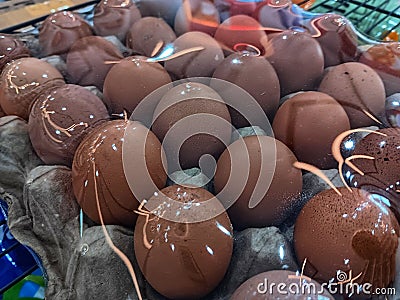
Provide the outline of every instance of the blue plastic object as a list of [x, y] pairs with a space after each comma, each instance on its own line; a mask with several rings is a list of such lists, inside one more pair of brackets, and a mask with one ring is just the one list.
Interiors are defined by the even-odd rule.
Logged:
[[7, 225], [7, 205], [4, 201], [0, 199], [0, 300], [3, 298], [2, 296], [4, 292], [22, 280], [27, 276], [35, 272], [36, 275], [43, 276], [38, 264], [39, 260], [33, 252], [25, 246], [19, 243], [11, 234]]

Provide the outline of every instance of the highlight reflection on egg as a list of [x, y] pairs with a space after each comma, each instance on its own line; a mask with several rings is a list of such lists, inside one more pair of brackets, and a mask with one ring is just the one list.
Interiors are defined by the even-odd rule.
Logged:
[[63, 77], [58, 70], [48, 63], [36, 58], [27, 57], [16, 60], [6, 66], [0, 76], [0, 104], [5, 113], [9, 115], [15, 115], [28, 120], [31, 105], [38, 96], [47, 89], [65, 84]]
[[339, 188], [341, 195], [337, 194], [334, 190], [326, 190], [313, 197], [303, 208], [295, 224], [294, 239], [294, 246], [299, 261], [303, 262], [307, 259], [304, 274], [322, 282], [337, 282], [337, 270], [342, 271], [349, 275], [350, 269], [354, 278], [360, 274], [362, 274], [354, 283], [370, 283], [374, 287], [386, 288], [393, 280], [395, 275], [395, 258], [398, 242], [399, 224], [394, 215], [383, 203], [379, 198], [363, 190], [352, 188], [350, 192], [347, 188]]
[[[204, 209], [206, 202], [214, 197], [211, 193], [201, 188], [183, 187], [178, 185], [174, 185], [161, 190], [148, 200], [148, 204], [155, 202], [160, 204], [153, 212], [142, 210], [137, 220], [134, 236], [134, 249], [139, 266], [147, 281], [160, 293], [170, 299], [198, 299], [206, 295], [214, 289], [223, 278], [230, 262], [233, 246], [233, 236], [232, 227], [226, 211], [211, 219], [206, 220], [210, 210], [221, 210], [222, 204], [215, 200], [212, 205]], [[163, 214], [172, 214], [174, 209], [177, 216], [180, 212], [185, 215], [181, 222], [174, 222], [163, 219]], [[191, 223], [192, 218], [197, 218], [199, 214], [204, 214], [205, 221], [195, 223]], [[167, 206], [165, 197], [175, 201], [178, 205]]]

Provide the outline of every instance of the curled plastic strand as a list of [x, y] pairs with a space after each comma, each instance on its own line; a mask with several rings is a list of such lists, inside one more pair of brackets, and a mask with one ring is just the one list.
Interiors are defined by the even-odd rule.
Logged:
[[80, 210], [79, 218], [80, 222], [80, 236], [82, 240], [83, 237], [83, 211], [81, 208]]
[[243, 51], [242, 46], [244, 49], [246, 48], [250, 49], [254, 51], [254, 54], [249, 51], [247, 52], [251, 53], [252, 56], [260, 56], [261, 54], [261, 52], [259, 48], [253, 45], [245, 43], [238, 43], [233, 46], [233, 50], [237, 52]]
[[195, 52], [201, 51], [205, 49], [204, 47], [200, 46], [196, 47], [194, 47], [183, 50], [173, 54], [165, 57], [155, 58], [149, 58], [145, 61], [150, 62], [159, 62], [168, 61], [177, 58], [181, 56]]
[[122, 61], [104, 61], [104, 64], [108, 65], [109, 64], [118, 64]]
[[367, 110], [363, 109], [362, 111], [370, 118], [374, 121], [381, 125], [382, 125], [382, 122], [379, 120], [373, 115], [369, 112]]
[[308, 171], [316, 175], [325, 181], [338, 195], [342, 196], [341, 192], [337, 189], [337, 188], [322, 171], [316, 167], [312, 165], [300, 162], [295, 162], [293, 165], [294, 167]]
[[[163, 206], [163, 204], [159, 205], [158, 207], [151, 211], [150, 212], [144, 209], [143, 208], [145, 204], [146, 206], [147, 200], [143, 200], [139, 206], [137, 210], [134, 210], [135, 213], [139, 215], [143, 216], [146, 218], [145, 223], [142, 229], [143, 235], [143, 243], [146, 248], [150, 250], [152, 247], [151, 243], [148, 240], [147, 233], [147, 229], [148, 223], [156, 219], [164, 218], [163, 217], [165, 213], [165, 210], [162, 210]], [[150, 219], [150, 215], [154, 215], [154, 217]], [[161, 208], [162, 212], [160, 213], [159, 209], [160, 210]]]
[[354, 155], [345, 159], [345, 163], [349, 166], [353, 166], [353, 169], [357, 170], [358, 173], [363, 176], [365, 175], [365, 173], [359, 169], [353, 164], [351, 162], [352, 160], [357, 159], [363, 159], [374, 160], [375, 158], [371, 156], [365, 155]]
[[[143, 300], [140, 290], [136, 275], [133, 267], [130, 261], [127, 257], [119, 248], [115, 246], [108, 233], [104, 223], [103, 217], [101, 211], [99, 199], [98, 195], [97, 184], [96, 175], [94, 175], [94, 185], [96, 202], [97, 208], [99, 215], [100, 220], [102, 229], [106, 239], [106, 241], [112, 250], [117, 254], [127, 267], [134, 284], [139, 300]], [[96, 171], [95, 162], [93, 162], [93, 174], [96, 174]]]
[[84, 122], [77, 123], [79, 124], [74, 124], [67, 128], [62, 128], [64, 127], [59, 126], [54, 122], [52, 120], [50, 115], [55, 114], [55, 111], [49, 111], [47, 110], [48, 104], [47, 105], [48, 98], [43, 102], [41, 110], [42, 118], [42, 122], [45, 130], [48, 135], [54, 142], [58, 143], [62, 143], [62, 141], [54, 137], [50, 131], [47, 127], [45, 120], [46, 120], [52, 128], [61, 132], [67, 136], [67, 137], [71, 137], [72, 136], [69, 132], [75, 129], [76, 127], [83, 126], [86, 128], [90, 125]]
[[150, 219], [150, 215], [151, 213], [143, 209], [143, 206], [148, 202], [145, 200], [141, 202], [141, 203], [137, 210], [134, 210], [135, 213], [139, 215], [143, 216], [146, 218], [145, 223], [142, 229], [143, 235], [143, 243], [146, 248], [150, 250], [152, 247], [151, 243], [148, 240], [147, 235], [147, 231], [146, 231], [148, 223], [149, 223]]
[[311, 282], [312, 280], [311, 278], [305, 275], [304, 274], [305, 267], [307, 263], [307, 258], [305, 258], [305, 260], [303, 262], [301, 271], [300, 276], [296, 274], [297, 275], [288, 275], [288, 278], [291, 279], [299, 279], [299, 286], [301, 287], [303, 283], [302, 281], [303, 279], [308, 281]]
[[11, 88], [14, 89], [15, 89], [16, 94], [19, 94], [19, 90], [22, 89], [22, 90], [30, 86], [35, 86], [35, 87], [40, 85], [40, 84], [36, 82], [32, 82], [28, 84], [26, 84], [19, 86], [13, 82], [13, 78], [17, 78], [17, 76], [11, 75], [11, 73], [14, 74], [14, 72], [12, 71], [7, 74], [6, 75], [9, 82]]
[[122, 113], [116, 114], [111, 114], [111, 116], [116, 116], [122, 118], [123, 116], [124, 121], [127, 123], [129, 121], [128, 117], [127, 112], [125, 109]]
[[164, 43], [161, 39], [156, 45], [151, 54], [151, 57], [155, 56], [161, 49], [163, 47]]
[[[344, 178], [343, 171], [342, 169], [345, 162], [345, 161], [342, 156], [340, 150], [341, 145], [344, 139], [344, 138], [353, 133], [360, 132], [365, 132], [372, 133], [384, 136], [388, 136], [386, 134], [382, 133], [372, 130], [365, 129], [359, 128], [361, 129], [355, 129], [346, 131], [338, 135], [333, 142], [331, 147], [331, 151], [333, 155], [333, 156], [338, 163], [339, 164], [338, 169], [340, 177], [345, 187], [351, 192], [352, 192], [352, 190], [347, 183]], [[361, 174], [362, 172], [358, 168], [354, 168], [354, 164], [350, 163], [351, 164], [346, 164], [355, 171]]]
[[[158, 57], [154, 57], [153, 52], [154, 54], [155, 50], [159, 50], [156, 53], [160, 50], [158, 49], [157, 48], [158, 43], [153, 51], [152, 56], [152, 57], [143, 60], [146, 62], [162, 62], [171, 60], [177, 58], [181, 56], [195, 52], [201, 51], [205, 49], [205, 47], [201, 46], [194, 47], [183, 50], [165, 57], [161, 57], [157, 58]], [[104, 64], [118, 64], [122, 61], [105, 61]], [[163, 46], [159, 46], [160, 48]]]

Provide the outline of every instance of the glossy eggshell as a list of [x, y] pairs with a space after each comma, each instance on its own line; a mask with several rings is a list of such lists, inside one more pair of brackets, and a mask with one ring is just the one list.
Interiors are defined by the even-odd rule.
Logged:
[[[295, 168], [293, 164], [297, 161], [296, 158], [289, 148], [279, 141], [267, 136], [250, 136], [243, 139], [246, 148], [241, 147], [240, 141], [233, 142], [224, 152], [218, 160], [214, 181], [215, 189], [217, 193], [221, 192], [224, 188], [229, 188], [220, 199], [224, 203], [231, 203], [236, 200], [233, 205], [229, 208], [228, 212], [235, 229], [240, 230], [251, 227], [261, 227], [279, 225], [288, 217], [296, 203], [302, 189], [302, 175], [300, 170]], [[266, 186], [263, 191], [263, 197], [260, 203], [254, 208], [249, 208], [249, 202], [260, 177], [265, 177], [269, 176], [273, 171], [271, 186]], [[235, 187], [242, 182], [247, 175], [245, 186], [243, 190], [240, 194], [236, 194]], [[271, 157], [274, 147], [276, 147], [276, 164], [274, 171]], [[237, 174], [231, 173], [233, 168], [243, 170], [243, 173]], [[248, 176], [244, 171], [250, 167]], [[261, 170], [261, 164], [265, 164], [264, 168]], [[265, 173], [260, 174], [263, 169]], [[249, 156], [249, 161], [245, 158]]]
[[7, 115], [16, 115], [27, 120], [29, 116], [31, 106], [37, 97], [42, 93], [51, 88], [65, 84], [63, 77], [58, 70], [48, 63], [38, 59], [29, 57], [19, 59], [12, 62], [6, 66], [0, 76], [0, 104], [2, 108]]
[[352, 128], [365, 127], [377, 124], [376, 122], [368, 116], [364, 111], [368, 112], [376, 118], [384, 114], [385, 108], [385, 92], [384, 85], [380, 77], [373, 69], [366, 65], [356, 62], [349, 62], [328, 69], [323, 78], [318, 89], [319, 91], [330, 95], [342, 105], [349, 117]]
[[140, 55], [143, 55], [147, 57], [152, 57], [153, 52], [157, 45], [161, 42], [163, 47], [168, 44], [172, 43], [176, 39], [176, 35], [172, 29], [163, 19], [154, 17], [144, 17], [131, 26], [127, 34], [126, 41], [127, 46]]
[[144, 98], [157, 89], [171, 82], [171, 78], [164, 68], [159, 63], [145, 62], [146, 58], [138, 56], [134, 56], [123, 59], [123, 60], [113, 66], [107, 75], [104, 84], [103, 93], [104, 91], [105, 101], [109, 109], [113, 113], [120, 114], [125, 110], [130, 114]]
[[43, 56], [56, 55], [65, 55], [73, 44], [80, 38], [93, 35], [90, 25], [83, 20], [79, 15], [68, 11], [64, 11], [55, 13], [46, 18], [40, 29], [39, 36], [39, 44], [40, 44]]
[[305, 90], [312, 90], [316, 88], [323, 74], [324, 66], [324, 58], [322, 49], [318, 42], [313, 37], [307, 33], [300, 32], [289, 30], [276, 34], [270, 39], [265, 51], [265, 55], [276, 71], [279, 79], [281, 88], [281, 97], [294, 92]]
[[[209, 87], [203, 84], [192, 82], [187, 83], [183, 83], [169, 90], [160, 101], [156, 108], [154, 113], [152, 130], [162, 142], [168, 133], [169, 143], [164, 144], [167, 152], [174, 151], [174, 147], [181, 141], [182, 136], [187, 136], [179, 150], [179, 160], [180, 166], [184, 169], [199, 166], [199, 158], [208, 153], [217, 159], [229, 143], [231, 138], [231, 119], [229, 113], [228, 108], [219, 94]], [[184, 128], [174, 127], [178, 122], [186, 119], [190, 121]], [[201, 133], [197, 134], [197, 129], [201, 126], [205, 133]], [[178, 162], [168, 164], [172, 167]]]
[[[301, 292], [300, 283], [304, 286], [308, 285], [311, 287], [315, 287], [315, 291], [321, 291], [322, 287], [318, 282], [304, 278], [300, 280], [300, 275], [296, 272], [284, 270], [274, 270], [272, 271], [265, 272], [252, 277], [246, 281], [235, 291], [230, 300], [276, 300], [279, 294], [279, 300], [333, 300], [334, 298], [325, 289], [324, 293], [318, 294], [312, 292], [307, 292], [307, 288], [305, 293], [293, 294], [297, 287]], [[278, 292], [278, 284], [285, 284], [282, 294]]]
[[47, 164], [59, 164], [71, 166], [76, 149], [87, 133], [95, 127], [109, 119], [109, 116], [106, 108], [102, 101], [90, 91], [80, 86], [68, 84], [53, 89], [49, 92], [40, 95], [32, 108], [29, 119], [29, 134], [33, 147], [40, 158]]
[[276, 138], [282, 142], [290, 148], [296, 156], [299, 161], [314, 165], [322, 169], [329, 169], [337, 167], [337, 163], [332, 154], [331, 149], [332, 143], [338, 135], [345, 131], [350, 130], [350, 123], [347, 114], [341, 105], [334, 99], [326, 94], [318, 92], [304, 92], [296, 95], [284, 102], [276, 114], [273, 124], [273, 130]]
[[[96, 205], [98, 201], [103, 219], [105, 224], [117, 224], [133, 228], [136, 221], [137, 215], [134, 211], [144, 199], [136, 199], [134, 195], [145, 195], [149, 197], [155, 192], [153, 184], [149, 182], [141, 182], [133, 194], [127, 181], [124, 170], [123, 159], [123, 142], [126, 134], [131, 134], [133, 139], [138, 142], [125, 155], [124, 159], [130, 163], [129, 167], [136, 168], [137, 172], [148, 172], [156, 187], [162, 189], [165, 185], [167, 176], [164, 170], [162, 162], [163, 151], [160, 143], [155, 135], [140, 123], [121, 120], [107, 122], [97, 127], [86, 136], [76, 151], [72, 167], [72, 178], [73, 190], [77, 200], [86, 215], [97, 223], [101, 223], [100, 216]], [[141, 165], [144, 159], [146, 166]]]
[[354, 282], [361, 283], [370, 283], [374, 287], [386, 288], [393, 280], [395, 273], [395, 258], [398, 245], [398, 237], [399, 225], [394, 215], [379, 199], [375, 199], [367, 192], [354, 188], [350, 191], [345, 188], [340, 188], [341, 196], [333, 190], [326, 190], [313, 197], [304, 207], [296, 220], [294, 234], [294, 245], [298, 260], [302, 262], [307, 259], [304, 274], [322, 282], [328, 282], [332, 279], [336, 280], [338, 270], [347, 273], [350, 269], [354, 277], [361, 273], [363, 276]]
[[[232, 226], [226, 212], [205, 221], [194, 223], [179, 223], [166, 220], [161, 217], [163, 210], [170, 210], [165, 206], [154, 214], [150, 213], [150, 220], [146, 222], [146, 216], [139, 216], [135, 227], [134, 240], [135, 253], [140, 268], [146, 279], [159, 293], [170, 299], [199, 299], [205, 296], [215, 288], [223, 278], [230, 262], [233, 246], [233, 237]], [[201, 188], [184, 187], [173, 185], [162, 190], [156, 195], [149, 199], [149, 204], [153, 201], [159, 201], [163, 202], [163, 198], [167, 197], [175, 201], [187, 203], [185, 210], [188, 217], [193, 214], [208, 214], [203, 208], [202, 203], [214, 197], [211, 193]], [[215, 209], [220, 209], [222, 205], [218, 202], [214, 202]], [[145, 238], [150, 245], [150, 249], [145, 246]]]
[[0, 34], [0, 73], [7, 63], [13, 60], [21, 58], [30, 56], [30, 52], [28, 48], [21, 41], [15, 37], [11, 35], [5, 34]]
[[324, 54], [325, 67], [333, 66], [347, 62], [355, 61], [359, 55], [357, 35], [346, 19], [340, 15], [330, 14], [326, 14], [316, 18], [311, 22], [312, 28], [312, 33], [315, 34], [317, 40], [321, 46]]
[[130, 0], [101, 0], [97, 5], [94, 10], [93, 23], [93, 27], [97, 35], [102, 36], [108, 36], [112, 35], [116, 36], [119, 40], [124, 41], [127, 33], [131, 26], [141, 18], [140, 12], [134, 3]]
[[364, 172], [364, 177], [355, 172], [350, 178], [350, 183], [359, 188], [368, 190], [369, 192], [381, 195], [387, 198], [393, 202], [394, 209], [398, 209], [400, 205], [399, 201], [400, 197], [400, 128], [386, 128], [376, 131], [387, 136], [379, 135], [375, 133], [371, 133], [356, 144], [353, 155], [365, 155], [374, 157], [374, 160], [360, 159], [354, 161], [354, 164]]
[[385, 106], [386, 112], [386, 118], [390, 125], [391, 126], [400, 128], [400, 93], [397, 93], [387, 97]]
[[215, 38], [219, 43], [223, 45], [223, 49], [229, 53], [235, 51], [237, 45], [242, 44], [248, 44], [253, 46], [259, 49], [261, 53], [263, 53], [268, 41], [268, 38], [266, 34], [261, 28], [261, 26], [258, 21], [251, 17], [246, 15], [235, 15], [226, 20], [220, 25], [215, 33]]
[[178, 37], [173, 43], [174, 47], [175, 53], [195, 47], [203, 47], [204, 49], [187, 54], [181, 56], [165, 62], [165, 69], [178, 79], [194, 77], [211, 77], [216, 67], [221, 63], [224, 58], [224, 56], [221, 48], [217, 41], [207, 34], [202, 32], [194, 31], [196, 32], [188, 32]]
[[109, 71], [113, 67], [113, 63], [116, 63], [123, 59], [122, 53], [110, 42], [98, 36], [91, 36], [82, 38], [73, 44], [67, 56], [66, 63], [70, 82], [84, 86], [95, 86], [102, 91], [105, 78]]
[[[279, 80], [275, 71], [271, 65], [264, 57], [251, 55], [251, 54], [244, 52], [242, 53], [235, 53], [229, 56], [218, 66], [213, 75], [213, 78], [221, 79], [235, 84], [242, 88], [255, 98], [255, 99], [267, 115], [271, 122], [278, 108], [280, 96], [280, 85]], [[236, 111], [235, 112], [231, 107], [230, 110], [234, 123], [237, 128], [246, 126], [244, 118]]]

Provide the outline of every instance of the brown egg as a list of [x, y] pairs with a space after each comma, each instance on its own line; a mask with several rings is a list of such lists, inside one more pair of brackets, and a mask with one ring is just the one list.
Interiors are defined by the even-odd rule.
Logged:
[[162, 43], [162, 47], [173, 42], [176, 38], [175, 34], [171, 27], [161, 18], [150, 17], [146, 17], [141, 19], [131, 26], [127, 34], [126, 41], [127, 46], [140, 55], [150, 57], [159, 52], [153, 53], [153, 52], [161, 41]]
[[[334, 298], [325, 290], [322, 287], [318, 282], [302, 277], [296, 272], [284, 270], [273, 270], [271, 271], [265, 272], [252, 277], [246, 281], [235, 291], [230, 300], [277, 300], [275, 299], [284, 300], [334, 300]], [[284, 285], [284, 289], [278, 289], [279, 284]], [[314, 291], [323, 291], [323, 293], [314, 293]], [[302, 287], [304, 287], [304, 292], [302, 292]], [[298, 287], [299, 293], [296, 292]]]
[[218, 160], [214, 181], [215, 189], [217, 196], [226, 206], [232, 205], [228, 212], [235, 229], [239, 230], [251, 227], [260, 227], [280, 225], [290, 214], [302, 189], [302, 175], [300, 170], [292, 166], [297, 160], [289, 148], [279, 141], [267, 136], [250, 136], [232, 143], [224, 152]]
[[248, 44], [258, 48], [261, 54], [265, 54], [263, 53], [268, 42], [268, 38], [266, 33], [261, 29], [261, 25], [253, 18], [249, 16], [245, 15], [235, 15], [224, 21], [218, 28], [214, 36], [216, 40], [224, 46], [223, 49], [228, 51], [228, 53], [232, 51], [237, 51], [237, 47], [239, 47], [243, 44]]
[[67, 11], [61, 11], [53, 14], [46, 18], [40, 29], [39, 36], [39, 44], [40, 44], [43, 56], [55, 55], [66, 55], [73, 43], [83, 37], [93, 35], [91, 27], [77, 14]]
[[280, 81], [281, 91], [281, 97], [291, 93], [303, 90], [312, 90], [316, 88], [323, 74], [324, 68], [324, 55], [321, 47], [317, 41], [309, 34], [292, 30], [287, 30], [272, 37], [266, 47], [266, 57], [272, 65], [276, 71]]
[[311, 164], [323, 169], [337, 168], [337, 163], [331, 152], [331, 146], [336, 137], [341, 133], [350, 129], [350, 123], [346, 113], [342, 106], [334, 99], [326, 94], [318, 92], [304, 92], [296, 95], [284, 102], [278, 111], [274, 119], [273, 126], [275, 137], [289, 147], [296, 156], [299, 161]]
[[117, 62], [124, 58], [123, 57], [122, 53], [110, 42], [101, 37], [95, 36], [90, 36], [79, 39], [71, 48], [67, 56], [66, 63], [70, 82], [84, 86], [88, 86], [95, 85], [99, 90], [103, 90], [104, 81], [106, 76], [113, 65], [112, 62]]
[[352, 25], [350, 25], [348, 20], [342, 16], [330, 13], [329, 14], [325, 14], [315, 18], [310, 23], [312, 27], [312, 32], [321, 46], [324, 54], [325, 67], [333, 66], [347, 62], [355, 61], [359, 54], [357, 34], [354, 30]]
[[30, 52], [28, 48], [18, 39], [12, 35], [4, 34], [0, 34], [0, 73], [7, 63], [13, 60], [21, 58], [30, 56]]
[[4, 69], [0, 76], [0, 104], [2, 108], [7, 115], [16, 115], [27, 120], [29, 116], [31, 106], [40, 94], [52, 88], [65, 84], [63, 77], [58, 70], [48, 63], [38, 59], [29, 57], [19, 59], [12, 62], [7, 66]]
[[135, 109], [139, 102], [152, 92], [166, 84], [171, 83], [171, 79], [169, 75], [159, 63], [147, 62], [145, 57], [133, 56], [124, 59], [113, 66], [107, 75], [104, 84], [103, 93], [104, 91], [105, 101], [111, 111], [118, 114], [126, 110], [129, 114]]
[[109, 119], [109, 115], [105, 106], [101, 100], [91, 92], [83, 87], [70, 84], [66, 84], [59, 87], [53, 88], [50, 92], [42, 93], [32, 107], [29, 119], [29, 134], [33, 147], [40, 158], [47, 164], [59, 164], [66, 165], [70, 167], [76, 150], [86, 134], [95, 127]]
[[[139, 201], [149, 197], [160, 188], [165, 186], [167, 176], [164, 170], [162, 162], [163, 151], [160, 143], [155, 135], [140, 123], [121, 120], [107, 122], [97, 127], [86, 136], [76, 151], [72, 167], [72, 176], [73, 190], [78, 202], [85, 213], [95, 222], [100, 223], [100, 218], [97, 206], [98, 201], [105, 224], [116, 224], [133, 227], [138, 215], [133, 211], [139, 207]], [[129, 182], [132, 178], [126, 177], [125, 166], [134, 169], [139, 175], [136, 188], [132, 193]], [[125, 151], [123, 156], [123, 143], [128, 136], [137, 143], [129, 143], [129, 151]], [[147, 181], [146, 171], [153, 182]]]
[[189, 82], [180, 84], [168, 91], [163, 97], [157, 106], [154, 113], [152, 130], [163, 143], [168, 157], [168, 163], [171, 171], [177, 170], [179, 166], [184, 169], [199, 166], [199, 161], [202, 156], [208, 154], [217, 159], [229, 143], [231, 138], [231, 121], [228, 109], [226, 105], [217, 92], [204, 84], [193, 82]]
[[379, 135], [375, 133], [371, 133], [365, 137], [355, 145], [353, 155], [365, 155], [374, 157], [374, 160], [364, 159], [358, 159], [354, 161], [354, 165], [364, 172], [364, 176], [354, 172], [350, 172], [349, 181], [352, 186], [363, 189], [375, 194], [381, 195], [391, 201], [394, 209], [400, 213], [400, 150], [400, 128], [385, 128], [376, 131], [386, 136]]
[[[272, 121], [278, 107], [280, 96], [280, 87], [279, 80], [275, 71], [269, 62], [264, 57], [252, 55], [250, 52], [242, 52], [240, 53], [235, 53], [229, 56], [218, 66], [213, 75], [214, 78], [217, 78], [231, 82], [242, 88], [255, 98], [258, 103], [271, 121]], [[233, 122], [236, 128], [248, 126], [248, 124], [238, 112], [230, 108]]]
[[393, 213], [377, 198], [365, 191], [352, 188], [351, 192], [345, 188], [340, 188], [341, 196], [333, 190], [326, 190], [316, 195], [305, 205], [296, 221], [294, 235], [294, 244], [298, 260], [302, 262], [307, 259], [304, 274], [322, 282], [338, 281], [338, 272], [346, 273], [346, 278], [351, 270], [354, 279], [360, 272], [363, 276], [353, 282], [358, 283], [370, 283], [375, 288], [385, 288], [393, 281], [395, 274], [395, 259], [398, 240], [399, 225]]
[[153, 124], [152, 130], [163, 143], [168, 157], [168, 164], [170, 167], [170, 171], [176, 171], [180, 167], [184, 169], [199, 166], [200, 158], [204, 155], [211, 155], [217, 159], [231, 139], [231, 120], [227, 106], [218, 94], [212, 89], [204, 84], [193, 82], [183, 83], [169, 90], [163, 97], [154, 111]]
[[94, 10], [93, 22], [93, 26], [95, 31], [97, 35], [104, 36], [108, 36], [112, 35], [116, 36], [119, 40], [124, 41], [127, 33], [131, 26], [141, 18], [140, 12], [132, 0], [101, 0], [97, 5]]
[[384, 85], [380, 77], [373, 69], [366, 65], [354, 62], [348, 62], [328, 69], [323, 78], [318, 90], [331, 96], [337, 100], [342, 105], [349, 117], [352, 128], [365, 127], [378, 124], [370, 117], [366, 113], [370, 114], [376, 118], [384, 114], [385, 104], [385, 92]]
[[[231, 259], [233, 244], [233, 237], [232, 226], [226, 212], [210, 218], [208, 214], [224, 209], [218, 199], [205, 209], [205, 203], [210, 203], [209, 199], [215, 198], [212, 194], [201, 188], [195, 188], [173, 185], [164, 189], [149, 199], [148, 203], [150, 206], [153, 202], [161, 204], [153, 211], [148, 213], [149, 221], [145, 215], [140, 215], [137, 220], [134, 236], [134, 249], [139, 266], [147, 281], [161, 294], [170, 299], [198, 299], [205, 296], [215, 288], [224, 277]], [[181, 222], [170, 221], [163, 218], [164, 213], [178, 215], [182, 212], [185, 216]], [[177, 204], [170, 206], [164, 205], [167, 197]], [[198, 222], [190, 222], [200, 216], [204, 215], [204, 221]]]
[[202, 32], [195, 31], [193, 32], [188, 32], [182, 35], [175, 40], [174, 45], [175, 52], [181, 51], [196, 47], [203, 47], [203, 49], [201, 50], [186, 54], [174, 59], [169, 60], [165, 62], [165, 69], [178, 79], [194, 77], [211, 77], [216, 67], [221, 63], [224, 58], [224, 56], [221, 48], [217, 41], [207, 34]]

